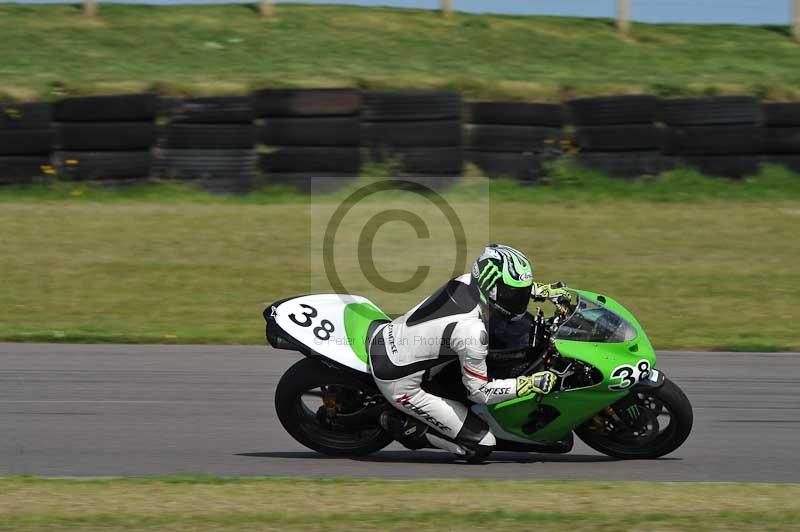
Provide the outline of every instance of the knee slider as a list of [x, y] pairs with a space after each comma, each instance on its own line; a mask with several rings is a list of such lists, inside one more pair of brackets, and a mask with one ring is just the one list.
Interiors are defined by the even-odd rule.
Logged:
[[477, 445], [484, 447], [492, 447], [492, 448], [496, 446], [496, 439], [493, 433], [489, 430]]
[[490, 430], [488, 423], [471, 411], [469, 411], [462, 427], [455, 437], [455, 441], [460, 444], [472, 448], [477, 448], [478, 446], [490, 448], [496, 446], [496, 441], [495, 437]]

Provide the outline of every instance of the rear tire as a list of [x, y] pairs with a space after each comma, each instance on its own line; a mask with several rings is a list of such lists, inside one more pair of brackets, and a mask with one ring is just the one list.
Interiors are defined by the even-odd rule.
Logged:
[[376, 416], [374, 429], [350, 431], [346, 430], [333, 430], [322, 425], [314, 414], [302, 403], [302, 395], [309, 391], [324, 386], [340, 386], [348, 389], [361, 391], [371, 395], [380, 394], [377, 390], [373, 389], [356, 377], [343, 371], [332, 368], [314, 359], [305, 358], [292, 365], [281, 378], [276, 389], [275, 404], [278, 417], [285, 430], [298, 442], [311, 449], [329, 456], [364, 456], [378, 451], [391, 443], [394, 439], [380, 427]]
[[643, 390], [638, 392], [658, 401], [671, 413], [670, 425], [660, 434], [639, 446], [632, 445], [628, 446], [607, 436], [603, 433], [591, 430], [592, 419], [576, 429], [575, 433], [582, 441], [595, 450], [612, 457], [623, 459], [651, 459], [658, 458], [672, 452], [685, 442], [691, 431], [693, 423], [693, 413], [691, 405], [687, 397], [679, 387], [671, 381], [667, 379], [661, 387], [653, 391]]

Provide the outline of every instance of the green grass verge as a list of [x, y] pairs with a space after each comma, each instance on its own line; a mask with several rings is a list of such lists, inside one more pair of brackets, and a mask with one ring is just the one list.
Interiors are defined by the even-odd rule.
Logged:
[[359, 530], [481, 530], [487, 527], [522, 526], [543, 530], [613, 530], [639, 528], [666, 530], [784, 530], [798, 525], [800, 514], [796, 501], [800, 493], [799, 485], [624, 482], [431, 480], [413, 481], [246, 479], [188, 478], [169, 479], [51, 480], [24, 478], [0, 479], [0, 529], [14, 531], [42, 530], [333, 530], [345, 528]]
[[[693, 203], [712, 200], [771, 201], [800, 200], [800, 176], [780, 165], [763, 165], [759, 174], [736, 180], [706, 176], [691, 168], [678, 168], [655, 176], [633, 179], [616, 178], [577, 165], [566, 157], [549, 164], [547, 175], [533, 185], [525, 185], [511, 179], [485, 179], [476, 167], [468, 165], [466, 178], [447, 191], [447, 198], [464, 200], [489, 198], [493, 201], [506, 201], [538, 203], [607, 200], [631, 200], [660, 202]], [[155, 180], [122, 185], [118, 184], [86, 183], [53, 180], [31, 185], [8, 185], [0, 187], [0, 202], [68, 201], [73, 202], [121, 202], [140, 201], [164, 203], [249, 204], [256, 205], [307, 203], [310, 197], [290, 186], [265, 185], [245, 194], [214, 194], [187, 182]], [[359, 179], [334, 192], [313, 196], [314, 202], [339, 202], [371, 180], [394, 175], [393, 168], [380, 165], [368, 165]]]
[[750, 93], [777, 100], [800, 97], [800, 69], [796, 69], [798, 45], [792, 42], [785, 27], [657, 25], [634, 24], [630, 38], [618, 36], [610, 20], [596, 19], [457, 14], [448, 20], [431, 11], [337, 6], [279, 5], [274, 20], [262, 20], [250, 5], [158, 6], [101, 5], [99, 17], [88, 21], [74, 5], [0, 5], [0, 95], [19, 99], [85, 93], [154, 89], [171, 94], [243, 93], [258, 86], [347, 86], [371, 88], [450, 88], [462, 91], [467, 97], [558, 100], [577, 95], [648, 92], [664, 95]]
[[[285, 191], [272, 197], [267, 190], [247, 196], [214, 196], [171, 183], [117, 190], [62, 184], [24, 189], [0, 188], [0, 301], [0, 339], [15, 341], [263, 344], [263, 305], [282, 297], [332, 289], [321, 276], [320, 244], [325, 224], [346, 193], [307, 198]], [[510, 182], [469, 179], [444, 195], [462, 219], [468, 234], [468, 256], [476, 255], [487, 241], [506, 241], [533, 254], [539, 280], [563, 279], [572, 286], [601, 291], [618, 299], [638, 316], [658, 349], [800, 350], [796, 304], [800, 294], [799, 248], [795, 245], [800, 209], [796, 178], [775, 172], [739, 184], [687, 175], [677, 179], [672, 192], [657, 180], [625, 187], [610, 179], [601, 190], [589, 180], [561, 181], [550, 187], [524, 187]], [[366, 295], [391, 314], [405, 311], [431, 292], [452, 273], [451, 234], [447, 224], [432, 225], [430, 238], [421, 240], [402, 223], [376, 239], [375, 268], [389, 279], [406, 279], [421, 263], [433, 265], [425, 284], [401, 294], [381, 293], [365, 279], [357, 259], [356, 239], [367, 218], [382, 210], [407, 208], [435, 223], [438, 210], [416, 197], [401, 192], [366, 203], [350, 213], [342, 229], [344, 254], [337, 259], [339, 274], [349, 291]]]

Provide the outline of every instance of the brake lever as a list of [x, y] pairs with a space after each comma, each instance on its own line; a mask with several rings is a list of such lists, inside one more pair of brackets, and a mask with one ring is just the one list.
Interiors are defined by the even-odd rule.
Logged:
[[555, 369], [551, 367], [549, 370], [561, 379], [571, 375], [575, 372], [573, 368], [574, 362], [569, 362], [565, 369], [560, 372]]

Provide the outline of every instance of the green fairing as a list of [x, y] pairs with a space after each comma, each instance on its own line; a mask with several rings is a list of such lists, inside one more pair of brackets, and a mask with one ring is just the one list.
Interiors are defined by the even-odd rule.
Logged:
[[368, 356], [365, 345], [367, 332], [371, 323], [376, 320], [389, 320], [390, 318], [376, 307], [368, 303], [352, 303], [345, 306], [343, 321], [344, 319], [345, 332], [350, 346], [360, 360], [368, 364]]
[[628, 390], [615, 391], [609, 389], [609, 385], [619, 384], [619, 379], [610, 378], [614, 369], [624, 364], [635, 366], [640, 360], [647, 360], [655, 368], [656, 358], [655, 353], [642, 327], [630, 312], [611, 298], [604, 296], [604, 303], [598, 299], [599, 294], [587, 291], [573, 290], [582, 297], [605, 307], [628, 321], [637, 330], [637, 337], [631, 341], [618, 343], [601, 343], [560, 340], [555, 340], [555, 346], [562, 356], [582, 361], [597, 368], [603, 376], [603, 382], [587, 388], [553, 393], [543, 398], [541, 404], [551, 405], [561, 413], [558, 417], [542, 429], [531, 434], [525, 434], [522, 429], [538, 406], [534, 395], [510, 400], [490, 406], [488, 410], [503, 429], [518, 436], [538, 442], [555, 442], [565, 439], [574, 428], [592, 417], [607, 406], [614, 403], [628, 394]]

